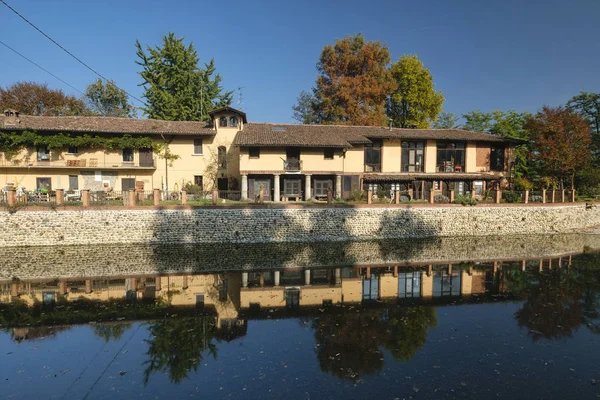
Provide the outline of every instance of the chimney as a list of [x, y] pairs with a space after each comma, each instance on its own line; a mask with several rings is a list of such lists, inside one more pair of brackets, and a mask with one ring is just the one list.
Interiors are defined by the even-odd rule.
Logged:
[[19, 124], [20, 123], [19, 116], [19, 112], [15, 110], [11, 109], [8, 109], [4, 110], [4, 126], [15, 126]]

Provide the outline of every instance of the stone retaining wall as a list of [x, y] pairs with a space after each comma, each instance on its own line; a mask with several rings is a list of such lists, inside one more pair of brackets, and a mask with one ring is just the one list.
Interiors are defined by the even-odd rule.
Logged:
[[0, 246], [77, 245], [85, 244], [138, 243], [163, 244], [186, 243], [224, 243], [310, 242], [399, 238], [565, 233], [600, 225], [600, 208], [587, 209], [584, 205], [556, 206], [470, 207], [400, 208], [320, 208], [264, 209], [249, 208], [235, 209], [146, 209], [30, 211], [6, 212], [0, 213]]

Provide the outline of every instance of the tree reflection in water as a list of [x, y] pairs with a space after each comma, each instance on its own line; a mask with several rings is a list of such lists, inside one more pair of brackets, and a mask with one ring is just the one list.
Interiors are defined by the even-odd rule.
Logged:
[[596, 262], [596, 268], [555, 269], [532, 275], [528, 273], [525, 278], [513, 283], [513, 291], [520, 291], [525, 300], [524, 306], [514, 315], [520, 327], [527, 327], [534, 342], [540, 339], [558, 339], [572, 336], [578, 330], [581, 325], [585, 325], [594, 333], [600, 333], [599, 309], [600, 279], [600, 271]]
[[216, 359], [217, 353], [217, 348], [214, 337], [216, 331], [214, 318], [208, 317], [189, 317], [187, 318], [170, 318], [150, 323], [149, 330], [151, 338], [147, 340], [149, 347], [147, 353], [148, 358], [145, 363], [145, 384], [147, 384], [151, 375], [155, 372], [167, 372], [172, 383], [178, 383], [185, 379], [191, 370], [197, 371], [201, 361], [207, 354]]
[[312, 327], [315, 332], [316, 350], [321, 370], [341, 378], [356, 380], [362, 375], [374, 374], [383, 368], [384, 362], [384, 356], [382, 348], [388, 350], [395, 359], [408, 361], [426, 343], [427, 329], [436, 325], [437, 321], [434, 307], [393, 307], [382, 309], [367, 309], [350, 307], [345, 313], [332, 315], [325, 314], [312, 320]]
[[125, 332], [131, 328], [132, 323], [104, 323], [100, 322], [102, 323], [97, 323], [92, 326], [95, 335], [103, 339], [107, 343], [112, 340], [118, 340], [122, 337]]

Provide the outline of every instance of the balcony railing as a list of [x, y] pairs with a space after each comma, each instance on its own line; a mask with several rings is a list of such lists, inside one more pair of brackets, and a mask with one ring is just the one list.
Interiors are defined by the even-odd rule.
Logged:
[[465, 166], [463, 165], [458, 164], [454, 164], [450, 162], [446, 162], [442, 164], [439, 164], [435, 167], [437, 172], [449, 173], [460, 173], [465, 172]]
[[111, 162], [101, 162], [96, 158], [90, 158], [88, 159], [62, 160], [45, 161], [31, 160], [14, 160], [8, 163], [3, 163], [2, 167], [23, 168], [23, 167], [30, 168], [34, 167], [37, 168], [96, 168], [109, 169], [146, 168], [156, 168], [156, 159], [149, 160], [138, 162], [125, 162], [121, 161]]
[[381, 164], [365, 164], [365, 172], [381, 172]]
[[284, 161], [284, 170], [292, 172], [293, 171], [301, 171], [302, 169], [302, 160], [297, 159], [293, 158], [288, 158], [288, 159]]

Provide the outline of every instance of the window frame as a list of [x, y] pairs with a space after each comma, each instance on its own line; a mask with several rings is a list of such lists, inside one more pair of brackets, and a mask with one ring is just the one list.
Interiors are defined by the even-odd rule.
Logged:
[[[382, 168], [382, 155], [383, 141], [379, 139], [380, 140], [371, 140], [371, 143], [364, 144], [364, 166], [365, 172], [381, 172]], [[374, 160], [378, 158], [378, 162]]]
[[[506, 149], [505, 146], [498, 146], [490, 145], [490, 171], [498, 172], [502, 172], [505, 170], [505, 166], [506, 158], [505, 153]], [[494, 154], [500, 152], [500, 156], [496, 155], [494, 158]], [[499, 163], [497, 162], [502, 161]]]
[[79, 154], [78, 148], [75, 146], [69, 146], [68, 145], [66, 154]]
[[228, 127], [228, 118], [225, 116], [223, 116], [219, 118], [219, 127]]
[[[47, 145], [37, 145], [36, 148], [37, 157], [37, 161], [50, 161], [50, 151]], [[43, 156], [43, 157], [40, 156], [44, 155]]]
[[[203, 138], [199, 137], [200, 138], [194, 138], [193, 141], [193, 155], [198, 156], [202, 156], [203, 154]], [[200, 152], [196, 152], [199, 148]]]
[[[448, 173], [465, 172], [466, 164], [467, 143], [463, 141], [437, 141], [436, 146], [436, 172]], [[457, 154], [461, 154], [462, 163], [457, 163]], [[447, 157], [452, 154], [449, 158]]]
[[[249, 159], [259, 159], [260, 157], [260, 147], [249, 147], [248, 150], [248, 155]], [[253, 153], [254, 151], [254, 155]]]
[[195, 175], [193, 176], [194, 184], [195, 185], [199, 187], [203, 190], [203, 175]]
[[[122, 151], [122, 162], [125, 163], [133, 163], [135, 159], [135, 154], [134, 156], [135, 151], [134, 148], [123, 148]], [[130, 152], [131, 156], [130, 159], [126, 159], [126, 150], [129, 155]]]
[[237, 127], [239, 126], [239, 122], [237, 117], [236, 116], [233, 116], [229, 117], [229, 127]]
[[335, 156], [335, 149], [333, 148], [324, 148], [324, 160], [333, 160]]
[[[401, 141], [401, 172], [424, 172], [425, 158], [425, 149], [426, 145], [424, 141]], [[415, 164], [410, 164], [411, 153], [414, 153]], [[420, 158], [421, 162], [416, 161]]]

